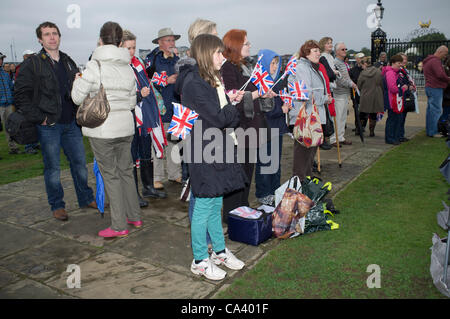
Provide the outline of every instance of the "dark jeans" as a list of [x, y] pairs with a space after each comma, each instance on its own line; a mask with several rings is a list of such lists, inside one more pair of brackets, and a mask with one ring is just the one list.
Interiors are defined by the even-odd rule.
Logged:
[[385, 134], [385, 142], [391, 144], [396, 142], [400, 142], [400, 136], [402, 120], [403, 116], [402, 113], [396, 113], [394, 112], [390, 109], [388, 109], [388, 117], [386, 121]]
[[57, 124], [50, 126], [37, 125], [39, 140], [43, 157], [44, 165], [44, 179], [49, 203], [52, 211], [66, 207], [63, 200], [64, 194], [60, 179], [60, 149], [62, 148], [70, 164], [70, 169], [75, 188], [79, 206], [83, 207], [94, 201], [93, 191], [88, 185], [88, 173], [86, 165], [85, 153], [81, 131], [74, 121], [69, 124]]
[[442, 111], [443, 93], [443, 89], [439, 88], [435, 88], [425, 87], [425, 91], [428, 99], [427, 101], [426, 120], [426, 133], [428, 136], [432, 136], [438, 133], [437, 129], [439, 118], [441, 117]]
[[[268, 167], [272, 164], [270, 162], [263, 164], [261, 161], [260, 156], [258, 156], [258, 160], [255, 166], [255, 189], [256, 187], [255, 196], [258, 198], [263, 198], [269, 195], [274, 195], [276, 189], [280, 187], [281, 165], [282, 144], [283, 140], [283, 136], [281, 134], [276, 142], [278, 142], [278, 146], [277, 153], [271, 154], [272, 141], [270, 141], [266, 144], [261, 146], [266, 148], [266, 155], [271, 157], [277, 156], [278, 162], [279, 163], [278, 168], [276, 172], [272, 174], [261, 174], [261, 167]], [[275, 142], [275, 137], [271, 139]]]

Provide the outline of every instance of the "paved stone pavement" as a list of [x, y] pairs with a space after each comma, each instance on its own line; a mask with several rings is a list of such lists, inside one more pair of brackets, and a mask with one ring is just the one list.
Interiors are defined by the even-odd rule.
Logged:
[[[246, 268], [240, 272], [227, 270], [228, 276], [223, 281], [215, 282], [197, 277], [190, 272], [192, 257], [190, 245], [190, 231], [188, 215], [188, 204], [178, 200], [182, 186], [167, 181], [164, 183], [169, 198], [161, 200], [151, 199], [149, 207], [141, 210], [144, 226], [138, 230], [130, 228], [130, 236], [121, 239], [105, 240], [97, 236], [98, 231], [110, 226], [110, 215], [107, 209], [103, 220], [96, 210], [78, 208], [70, 171], [64, 170], [61, 177], [70, 219], [66, 222], [57, 221], [52, 216], [47, 201], [43, 176], [0, 186], [0, 298], [42, 298], [46, 299], [97, 298], [214, 298], [220, 290], [227, 288], [240, 273], [252, 268], [271, 249], [280, 242], [275, 238], [256, 247], [231, 241], [226, 237], [227, 247], [246, 263]], [[376, 126], [376, 136], [372, 138], [366, 137], [363, 145], [351, 130], [354, 126], [353, 110], [350, 106], [346, 136], [353, 141], [353, 145], [341, 147], [342, 167], [338, 166], [336, 148], [320, 152], [323, 179], [333, 183], [332, 197], [357, 177], [384, 153], [393, 147], [384, 143], [384, 119]], [[406, 136], [411, 137], [424, 128], [426, 103], [422, 93], [420, 103], [420, 114], [408, 114]], [[292, 170], [292, 150], [293, 140], [285, 135], [282, 164], [282, 183], [289, 178]], [[71, 274], [66, 270], [71, 263], [80, 266], [81, 288], [68, 288], [67, 280]], [[258, 206], [252, 185], [250, 201], [254, 208]], [[90, 184], [95, 190], [95, 181], [89, 164]], [[292, 240], [303, 240], [299, 237]]]

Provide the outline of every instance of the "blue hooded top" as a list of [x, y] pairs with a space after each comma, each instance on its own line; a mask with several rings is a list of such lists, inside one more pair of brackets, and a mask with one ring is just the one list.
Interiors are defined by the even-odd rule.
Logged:
[[[263, 49], [258, 52], [258, 57], [262, 55], [261, 64], [262, 64], [264, 69], [269, 73], [270, 77], [270, 79], [274, 81], [274, 82], [278, 79], [280, 71], [281, 65], [282, 60], [280, 55], [279, 55], [275, 52], [267, 49]], [[277, 72], [276, 70], [275, 78], [272, 78], [272, 75], [270, 75], [270, 65], [271, 61], [276, 57], [280, 58], [279, 59], [279, 62]]]
[[[278, 96], [274, 98], [275, 102], [274, 107], [271, 111], [264, 113], [268, 123], [271, 128], [279, 128], [279, 134], [282, 135], [289, 132], [286, 122], [286, 117], [281, 108], [283, 104], [282, 99]], [[266, 71], [270, 74], [270, 68], [270, 64], [273, 59], [278, 56], [279, 60], [278, 68], [273, 79], [271, 75], [270, 75], [270, 79], [276, 82], [281, 75], [280, 72], [282, 61], [281, 56], [275, 52], [267, 49], [263, 49], [258, 52], [258, 56], [263, 55], [261, 63]], [[272, 90], [277, 93], [285, 87], [287, 86], [286, 81], [287, 77], [283, 80], [280, 80], [277, 84]]]

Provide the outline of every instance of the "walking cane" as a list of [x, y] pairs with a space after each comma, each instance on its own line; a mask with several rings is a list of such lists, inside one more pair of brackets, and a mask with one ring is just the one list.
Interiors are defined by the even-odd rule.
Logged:
[[319, 146], [317, 150], [317, 155], [318, 167], [317, 169], [319, 174], [321, 173], [321, 169], [320, 154], [320, 148]]
[[340, 152], [340, 147], [338, 137], [338, 129], [336, 119], [336, 117], [333, 117], [334, 121], [335, 129], [336, 142], [337, 146], [338, 159], [339, 167], [342, 167]]

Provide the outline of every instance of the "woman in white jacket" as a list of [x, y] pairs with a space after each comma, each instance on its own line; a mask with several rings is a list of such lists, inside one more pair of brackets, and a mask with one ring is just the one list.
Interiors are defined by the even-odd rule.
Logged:
[[[82, 128], [83, 135], [88, 136], [95, 157], [104, 180], [105, 189], [110, 201], [111, 216], [112, 226], [99, 232], [100, 237], [121, 237], [128, 236], [127, 223], [137, 227], [142, 226], [139, 203], [133, 176], [133, 163], [130, 149], [135, 131], [132, 111], [136, 104], [136, 90], [135, 77], [132, 70], [129, 66], [130, 56], [126, 48], [120, 48], [123, 33], [120, 25], [114, 22], [106, 22], [100, 30], [100, 46], [96, 48], [82, 76], [78, 76], [74, 82], [71, 96], [76, 105], [80, 105], [88, 95], [98, 93], [101, 81], [106, 92], [107, 99], [110, 105], [110, 112], [105, 122], [97, 128]], [[99, 66], [95, 60], [99, 61], [101, 65], [101, 73]]]

